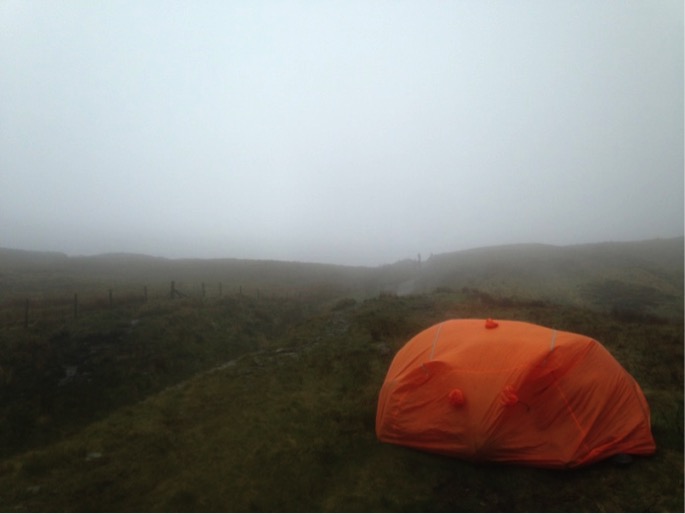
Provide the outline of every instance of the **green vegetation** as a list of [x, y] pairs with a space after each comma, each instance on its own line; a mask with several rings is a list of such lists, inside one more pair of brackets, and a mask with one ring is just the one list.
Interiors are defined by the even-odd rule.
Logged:
[[287, 326], [304, 320], [313, 307], [311, 301], [292, 299], [288, 301], [235, 295], [210, 302], [195, 300], [157, 301], [114, 309], [103, 309], [54, 325], [42, 323], [28, 329], [16, 326], [3, 330], [0, 345], [0, 456], [4, 456], [56, 438], [110, 412], [117, 407], [139, 401], [163, 388], [244, 353], [258, 350]]
[[[431, 292], [403, 296], [387, 293], [365, 297], [359, 288], [342, 295], [340, 287], [317, 287], [313, 278], [306, 288], [289, 295], [231, 293], [209, 298], [157, 298], [88, 311], [75, 319], [0, 327], [0, 511], [683, 511], [683, 317], [659, 317], [634, 298], [675, 303], [683, 299], [656, 297], [640, 288], [609, 283], [615, 294], [630, 297], [630, 309], [603, 309], [589, 301], [587, 307], [535, 297], [519, 290], [500, 295], [476, 285], [459, 288], [449, 284]], [[640, 383], [651, 406], [657, 454], [623, 467], [608, 461], [579, 470], [561, 471], [471, 463], [379, 443], [374, 432], [377, 395], [388, 367], [397, 350], [415, 333], [443, 319], [469, 317], [524, 320], [588, 335], [603, 343]], [[584, 293], [598, 295], [602, 289], [589, 289]]]

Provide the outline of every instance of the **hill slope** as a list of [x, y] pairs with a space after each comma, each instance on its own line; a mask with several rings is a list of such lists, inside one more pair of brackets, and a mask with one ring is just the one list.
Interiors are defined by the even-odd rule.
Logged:
[[[340, 302], [324, 312], [268, 335], [259, 351], [243, 355], [147, 398], [141, 403], [124, 408], [58, 442], [0, 461], [0, 503], [6, 511], [509, 511], [683, 511], [682, 437], [683, 325], [626, 322], [588, 310], [518, 302], [484, 304], [470, 294], [439, 293], [404, 297], [386, 295], [362, 303]], [[659, 450], [654, 458], [637, 460], [627, 469], [607, 462], [571, 472], [473, 464], [378, 443], [373, 432], [377, 394], [392, 357], [408, 337], [436, 321], [452, 317], [487, 317], [521, 319], [583, 333], [600, 340], [641, 384], [651, 405], [653, 429]]]
[[429, 291], [438, 287], [475, 288], [497, 296], [531, 298], [594, 308], [605, 311], [613, 310], [646, 313], [682, 319], [683, 307], [683, 271], [684, 261], [683, 238], [623, 243], [606, 243], [560, 247], [547, 245], [518, 245], [484, 248], [435, 256], [428, 260], [413, 279], [413, 291]]
[[201, 283], [205, 283], [215, 291], [220, 282], [225, 292], [234, 292], [239, 290], [294, 291], [326, 287], [334, 288], [340, 294], [354, 289], [362, 291], [374, 281], [370, 276], [372, 269], [311, 263], [231, 259], [173, 259], [127, 254], [108, 254], [86, 257], [71, 257], [61, 254], [22, 251], [0, 248], [0, 301], [19, 294], [67, 294], [75, 290], [82, 292], [101, 290], [112, 287], [122, 290], [141, 290], [144, 284], [159, 294], [168, 294], [170, 281], [175, 281], [180, 290], [185, 289], [186, 294], [198, 294]]
[[289, 294], [317, 290], [329, 297], [352, 296], [359, 299], [372, 296], [384, 291], [405, 294], [431, 291], [437, 288], [474, 288], [499, 297], [532, 298], [579, 306], [586, 305], [604, 311], [624, 311], [683, 319], [684, 241], [683, 237], [634, 242], [559, 246], [532, 244], [481, 248], [433, 256], [423, 263], [404, 261], [375, 268], [341, 266], [310, 263], [227, 259], [203, 259], [176, 260], [129, 254], [112, 254], [89, 257], [68, 257], [62, 254], [0, 249], [0, 302], [23, 295], [69, 295], [76, 291], [103, 291], [109, 288], [140, 291], [143, 285], [150, 286], [151, 294], [168, 295], [170, 280], [186, 294], [198, 295], [203, 282], [215, 295], [220, 283], [224, 292], [258, 290]]
[[[423, 263], [404, 261], [375, 269], [311, 264], [230, 260], [173, 260], [127, 255], [81, 257], [0, 250], [0, 295], [7, 298], [80, 292], [158, 284], [160, 294], [143, 301], [108, 305], [55, 319], [0, 326], [0, 511], [255, 511], [259, 510], [322, 511], [597, 511], [683, 511], [683, 328], [682, 323], [683, 239], [666, 240], [567, 247], [524, 245], [479, 249], [436, 256]], [[379, 444], [373, 432], [378, 391], [393, 355], [409, 337], [437, 321], [456, 317], [518, 319], [585, 334], [603, 343], [642, 386], [650, 404], [658, 454], [621, 469], [608, 462], [570, 473], [472, 464]], [[223, 282], [223, 295], [200, 296], [199, 283]], [[171, 301], [167, 289], [173, 279], [188, 297]], [[253, 294], [256, 288], [282, 294]], [[399, 296], [377, 292], [415, 292]]]

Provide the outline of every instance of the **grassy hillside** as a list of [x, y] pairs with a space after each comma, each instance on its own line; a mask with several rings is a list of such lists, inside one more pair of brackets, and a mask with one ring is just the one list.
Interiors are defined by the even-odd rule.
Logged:
[[192, 300], [159, 300], [94, 311], [62, 323], [40, 323], [26, 328], [16, 325], [0, 331], [0, 457], [54, 440], [124, 405], [133, 403], [219, 363], [246, 353], [259, 350], [270, 339], [317, 312], [316, 298], [290, 299], [234, 295], [212, 301]]
[[530, 298], [593, 308], [600, 310], [647, 314], [682, 319], [683, 313], [683, 288], [684, 238], [676, 238], [626, 243], [606, 243], [560, 247], [548, 245], [516, 245], [478, 249], [435, 256], [428, 260], [416, 277], [414, 291], [428, 292], [437, 287], [474, 287], [497, 296], [520, 298]]
[[[217, 296], [220, 283], [224, 294], [240, 291], [285, 292], [293, 293], [313, 289], [332, 289], [339, 295], [353, 290], [362, 292], [374, 282], [370, 276], [371, 269], [307, 263], [229, 259], [195, 260], [177, 260], [122, 254], [89, 257], [43, 256], [29, 252], [19, 252], [8, 250], [0, 250], [0, 302], [27, 295], [32, 298], [52, 298], [71, 294], [75, 292], [93, 294], [106, 292], [111, 287], [119, 293], [135, 293], [142, 296], [143, 287], [147, 286], [151, 296], [168, 296], [170, 282], [175, 281], [178, 289], [188, 295], [199, 296], [201, 284], [205, 282], [209, 296]], [[25, 261], [21, 260], [24, 253], [34, 256]]]
[[284, 294], [310, 294], [315, 291], [327, 297], [346, 296], [362, 299], [386, 292], [405, 294], [430, 292], [439, 287], [456, 289], [475, 288], [500, 297], [530, 298], [612, 311], [622, 311], [683, 319], [684, 239], [676, 238], [624, 243], [606, 243], [560, 247], [548, 245], [516, 245], [482, 248], [433, 256], [423, 263], [408, 260], [374, 268], [291, 262], [227, 259], [166, 259], [140, 255], [112, 254], [89, 257], [68, 257], [62, 254], [0, 249], [0, 305], [29, 298], [36, 302], [70, 298], [74, 293], [103, 297], [111, 288], [117, 296], [141, 296], [146, 286], [150, 296], [168, 296], [171, 280], [184, 295], [199, 296], [204, 282], [206, 295], [230, 294], [239, 291]]
[[[0, 510], [5, 511], [556, 511], [683, 511], [683, 239], [670, 240], [563, 247], [520, 245], [434, 256], [426, 262], [404, 261], [377, 268], [230, 260], [192, 261], [123, 255], [81, 258], [0, 249], [0, 471]], [[436, 321], [460, 317], [518, 319], [585, 334], [602, 342], [641, 385], [650, 404], [658, 454], [623, 468], [608, 461], [585, 469], [564, 472], [469, 463], [382, 444], [374, 438], [376, 399], [390, 361], [407, 339]], [[25, 297], [38, 309], [61, 295], [66, 297], [57, 317], [35, 315], [27, 326], [20, 322]], [[95, 299], [74, 317], [69, 302], [75, 291]], [[106, 301], [108, 287], [121, 299], [127, 286], [136, 291], [132, 301]], [[174, 280], [187, 297], [169, 299], [169, 280]], [[143, 284], [151, 290], [147, 302], [139, 294]], [[202, 281], [207, 284], [206, 295], [199, 294]]]
[[[169, 365], [195, 356], [211, 340], [192, 343], [195, 332], [214, 322], [227, 329], [233, 319], [255, 319], [254, 327], [272, 326], [260, 332], [253, 350], [233, 358], [217, 355], [215, 364], [143, 400], [118, 409], [54, 441], [0, 461], [0, 505], [11, 511], [478, 511], [683, 511], [683, 324], [633, 322], [585, 309], [496, 298], [473, 291], [466, 293], [438, 293], [401, 297], [385, 295], [365, 301], [341, 300], [292, 317], [283, 305], [254, 305], [244, 311], [192, 302], [166, 302], [167, 315], [135, 313], [147, 327], [142, 336], [122, 336], [119, 346], [156, 338], [186, 340], [188, 355], [169, 357]], [[653, 431], [659, 448], [656, 456], [623, 467], [607, 462], [576, 471], [555, 471], [469, 463], [378, 443], [373, 432], [378, 391], [393, 355], [409, 337], [430, 324], [450, 317], [487, 317], [521, 319], [587, 334], [601, 341], [642, 385], [652, 409]], [[285, 315], [283, 323], [263, 324], [270, 311]], [[94, 327], [81, 327], [84, 338]], [[141, 374], [136, 373], [128, 378], [136, 383]]]

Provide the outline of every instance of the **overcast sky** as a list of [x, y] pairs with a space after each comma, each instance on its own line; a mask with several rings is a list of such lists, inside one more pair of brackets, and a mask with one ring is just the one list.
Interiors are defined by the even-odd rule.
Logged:
[[553, 1], [253, 1], [1, 1], [0, 6], [0, 246], [81, 254], [132, 252], [171, 257], [233, 257], [375, 265], [473, 247], [526, 242], [568, 244], [681, 236], [684, 232], [683, 91], [683, 0]]

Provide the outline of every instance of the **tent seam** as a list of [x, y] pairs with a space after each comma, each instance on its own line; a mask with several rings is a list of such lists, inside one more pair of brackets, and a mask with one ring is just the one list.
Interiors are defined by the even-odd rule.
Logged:
[[559, 384], [559, 380], [555, 380], [554, 386], [559, 393], [563, 400], [570, 415], [578, 429], [581, 436], [581, 443], [584, 448], [587, 454], [590, 450], [588, 447], [586, 442], [587, 436], [587, 431], [583, 429], [574, 411], [565, 395], [562, 390]]
[[459, 368], [455, 367], [451, 369], [454, 371], [457, 371], [461, 373], [471, 373], [475, 374], [482, 373], [484, 374], [493, 373], [509, 372], [527, 368], [530, 367], [529, 364], [524, 364], [515, 367], [507, 368], [485, 368], [477, 369]]
[[431, 353], [429, 357], [429, 361], [433, 360], [436, 346], [441, 330], [443, 326], [444, 322], [438, 326], [438, 327], [435, 335], [433, 341], [432, 346]]

